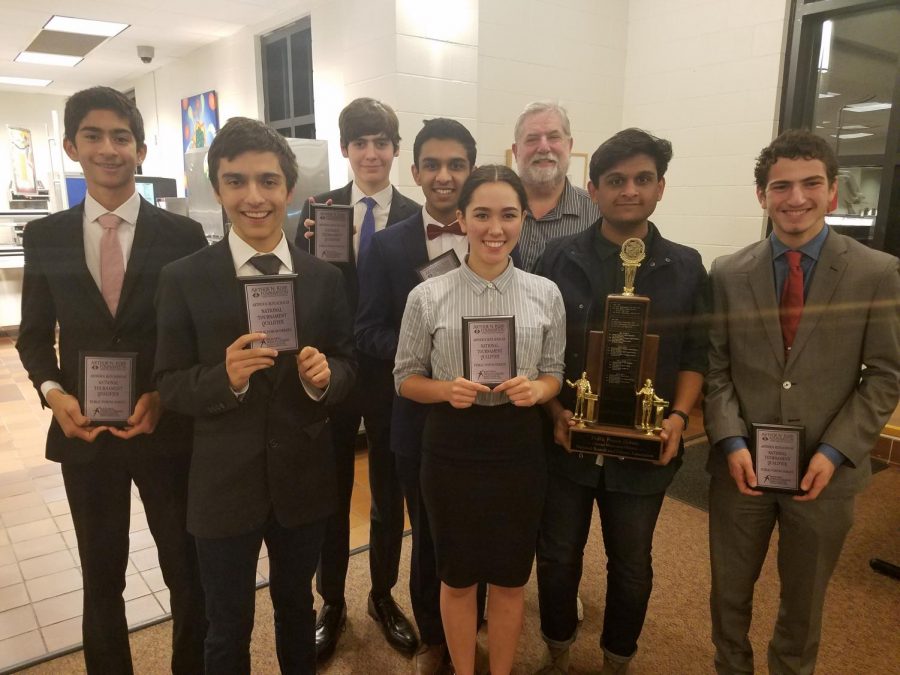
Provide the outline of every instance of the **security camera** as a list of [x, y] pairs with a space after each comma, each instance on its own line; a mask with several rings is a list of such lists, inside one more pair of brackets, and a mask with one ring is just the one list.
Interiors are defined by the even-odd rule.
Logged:
[[151, 63], [154, 57], [155, 51], [154, 46], [137, 46], [137, 54], [141, 61], [145, 64]]

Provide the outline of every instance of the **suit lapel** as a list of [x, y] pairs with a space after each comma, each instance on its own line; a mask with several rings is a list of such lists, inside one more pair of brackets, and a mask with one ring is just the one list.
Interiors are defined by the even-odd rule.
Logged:
[[[127, 299], [134, 291], [149, 257], [158, 235], [158, 225], [156, 216], [145, 201], [141, 199], [139, 214], [135, 227], [135, 233], [129, 258], [119, 303], [119, 308], [126, 312], [129, 305]], [[117, 319], [121, 318], [122, 312], [117, 312]]]
[[208, 249], [210, 253], [207, 259], [206, 272], [206, 280], [209, 285], [208, 296], [212, 306], [218, 305], [218, 311], [213, 311], [210, 307], [210, 316], [234, 317], [228, 320], [227, 325], [231, 330], [226, 334], [239, 336], [247, 333], [247, 324], [245, 307], [241, 295], [243, 290], [241, 283], [237, 280], [227, 236]]
[[409, 262], [411, 267], [415, 269], [425, 264], [429, 261], [424, 228], [424, 222], [420, 214], [416, 221], [416, 228], [409, 228], [408, 236], [404, 236], [404, 245], [406, 254], [406, 258]]
[[762, 321], [772, 349], [780, 368], [783, 368], [785, 363], [784, 343], [780, 324], [778, 303], [776, 299], [773, 267], [770, 242], [766, 239], [757, 246], [755, 263], [748, 273], [748, 281], [757, 307], [757, 311]]
[[845, 242], [829, 233], [815, 267], [814, 274], [804, 306], [789, 360], [794, 360], [803, 348], [824, 314], [847, 267], [845, 255], [847, 248]]

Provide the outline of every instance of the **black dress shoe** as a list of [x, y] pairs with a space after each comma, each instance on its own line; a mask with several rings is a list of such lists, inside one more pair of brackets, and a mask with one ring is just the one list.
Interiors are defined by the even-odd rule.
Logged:
[[327, 659], [333, 654], [340, 634], [345, 627], [346, 619], [346, 603], [338, 604], [324, 604], [318, 615], [315, 627], [316, 660], [322, 661]]
[[368, 614], [380, 624], [387, 640], [391, 645], [400, 651], [411, 655], [416, 651], [418, 644], [418, 639], [409, 621], [389, 594], [383, 597], [374, 598], [370, 592], [368, 599]]

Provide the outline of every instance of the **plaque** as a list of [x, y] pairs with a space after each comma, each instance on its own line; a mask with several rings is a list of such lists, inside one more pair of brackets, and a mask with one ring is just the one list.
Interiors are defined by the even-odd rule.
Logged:
[[310, 219], [315, 220], [314, 235], [310, 240], [310, 253], [321, 260], [332, 263], [350, 263], [353, 259], [353, 229], [354, 207], [345, 205], [329, 205], [317, 203], [312, 203], [309, 211]]
[[450, 249], [427, 263], [415, 269], [421, 281], [440, 276], [459, 267], [461, 263], [454, 249]]
[[801, 458], [805, 447], [804, 440], [804, 427], [788, 425], [770, 425], [753, 423], [750, 450], [758, 485], [752, 486], [754, 490], [791, 494], [806, 494], [799, 486], [805, 471], [805, 467], [801, 466]]
[[462, 317], [464, 378], [493, 388], [517, 375], [516, 355], [515, 316]]
[[644, 242], [634, 237], [623, 243], [620, 255], [625, 271], [624, 287], [622, 293], [607, 296], [602, 331], [590, 331], [587, 342], [587, 366], [580, 379], [566, 384], [576, 390], [575, 426], [569, 430], [571, 451], [607, 455], [628, 459], [657, 461], [663, 452], [663, 443], [659, 434], [667, 402], [656, 394], [653, 384], [659, 338], [646, 332], [651, 299], [633, 293], [636, 273], [645, 256]]
[[127, 426], [127, 420], [133, 413], [136, 402], [135, 386], [137, 353], [131, 352], [89, 352], [81, 351], [79, 355], [79, 401], [84, 415], [90, 419], [92, 424], [120, 427]]
[[242, 277], [245, 304], [249, 333], [259, 332], [267, 334], [265, 340], [252, 342], [250, 348], [269, 347], [281, 352], [291, 353], [299, 350], [295, 307], [294, 286], [296, 275], [285, 275]]

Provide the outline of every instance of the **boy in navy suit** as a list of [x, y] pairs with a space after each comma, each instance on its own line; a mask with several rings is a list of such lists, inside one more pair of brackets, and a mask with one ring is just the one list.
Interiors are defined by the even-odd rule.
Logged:
[[[425, 206], [412, 216], [374, 236], [369, 250], [359, 269], [360, 297], [355, 326], [357, 349], [366, 355], [390, 362], [394, 362], [400, 326], [408, 294], [422, 279], [417, 271], [435, 258], [452, 250], [461, 262], [467, 253], [468, 242], [455, 220], [459, 191], [475, 165], [476, 143], [470, 132], [459, 121], [438, 117], [426, 122], [414, 141], [412, 174], [425, 195]], [[412, 525], [413, 545], [410, 578], [410, 595], [422, 643], [416, 657], [416, 672], [433, 674], [445, 665], [447, 653], [439, 606], [440, 582], [437, 575], [433, 542], [419, 487], [419, 470], [421, 454], [421, 438], [428, 407], [394, 395], [390, 442]]]
[[[142, 115], [122, 93], [106, 87], [95, 87], [75, 93], [66, 103], [64, 148], [69, 157], [81, 164], [88, 188], [84, 203], [28, 224], [24, 236], [25, 262], [21, 324], [16, 348], [44, 406], [54, 411], [46, 446], [47, 458], [60, 463], [76, 535], [84, 588], [83, 635], [85, 665], [89, 673], [132, 673], [123, 590], [128, 556], [132, 480], [137, 487], [158, 552], [162, 573], [170, 592], [173, 621], [172, 673], [192, 674], [203, 671], [203, 643], [206, 626], [194, 544], [185, 527], [188, 466], [191, 459], [191, 420], [164, 409], [152, 381], [157, 332], [153, 299], [161, 267], [207, 246], [201, 225], [187, 218], [163, 211], [143, 200], [135, 190], [135, 171], [146, 155]], [[80, 351], [136, 353], [135, 407], [124, 428], [92, 424], [77, 400]], [[59, 328], [59, 359], [55, 349], [57, 323]]]
[[[356, 387], [346, 400], [331, 410], [338, 477], [338, 510], [327, 526], [317, 577], [317, 589], [324, 602], [316, 624], [316, 641], [319, 658], [326, 659], [332, 654], [346, 619], [344, 589], [349, 557], [349, 514], [354, 475], [355, 448], [360, 421], [364, 421], [368, 445], [369, 477], [372, 501], [370, 515], [370, 563], [371, 587], [368, 604], [369, 614], [380, 624], [388, 642], [400, 651], [411, 654], [419, 643], [411, 625], [391, 596], [391, 590], [397, 582], [404, 521], [402, 493], [390, 447], [391, 402], [393, 397], [393, 361], [358, 353], [359, 375]], [[389, 174], [394, 159], [399, 153], [399, 121], [394, 111], [387, 105], [370, 98], [357, 98], [344, 108], [339, 117], [340, 143], [343, 155], [349, 160], [355, 179], [344, 187], [315, 197], [314, 202], [353, 205], [355, 231], [353, 242], [354, 260], [338, 266], [343, 274], [350, 312], [355, 315], [359, 294], [357, 267], [365, 257], [374, 234], [418, 212], [420, 207], [390, 184]], [[314, 231], [308, 218], [309, 208], [305, 206], [296, 238], [297, 248], [305, 248]]]

